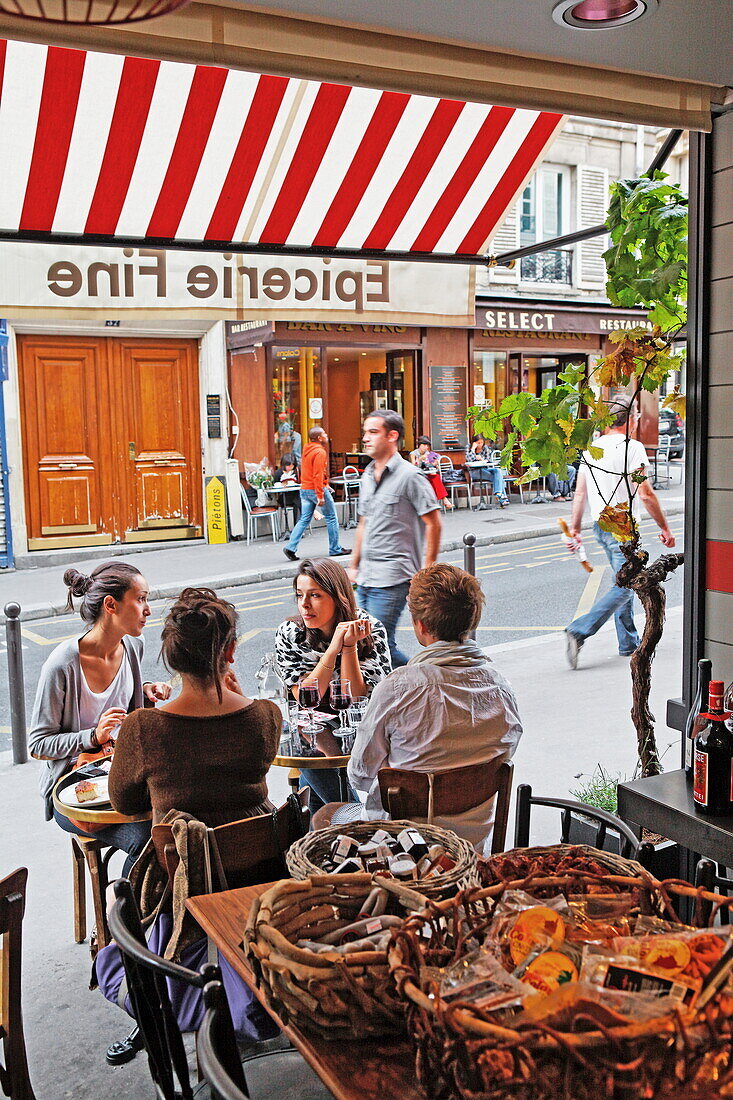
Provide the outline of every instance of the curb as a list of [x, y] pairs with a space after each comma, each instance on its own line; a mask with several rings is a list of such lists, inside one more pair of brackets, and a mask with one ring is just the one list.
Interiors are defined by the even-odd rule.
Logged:
[[[233, 573], [213, 577], [209, 574], [173, 584], [164, 584], [150, 587], [150, 600], [166, 599], [176, 597], [183, 587], [207, 586], [220, 590], [243, 587], [268, 581], [292, 578], [298, 570], [294, 563], [265, 569]], [[483, 547], [545, 537], [558, 534], [558, 528], [556, 522], [526, 530], [484, 535], [476, 534], [475, 545]], [[29, 605], [21, 611], [21, 623], [67, 614], [64, 602]], [[452, 539], [441, 545], [441, 555], [463, 549], [463, 539]], [[684, 514], [684, 505], [673, 505], [664, 511], [669, 516]], [[591, 521], [585, 521], [582, 530], [590, 530], [593, 525]], [[6, 618], [0, 614], [0, 625]]]

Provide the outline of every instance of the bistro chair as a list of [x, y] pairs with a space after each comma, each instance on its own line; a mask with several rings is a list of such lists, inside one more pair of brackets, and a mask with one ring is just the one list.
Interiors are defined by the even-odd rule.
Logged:
[[[284, 857], [290, 845], [307, 833], [310, 821], [309, 804], [309, 788], [288, 796], [284, 804], [270, 813], [251, 817], [209, 830], [212, 876], [217, 875], [222, 889], [246, 886], [290, 876]], [[171, 826], [167, 824], [153, 825], [152, 836], [158, 862], [167, 873], [172, 887], [175, 873], [179, 861]]]
[[[658, 447], [656, 452], [655, 469], [655, 488], [662, 488], [669, 487], [673, 482], [671, 470], [679, 470], [681, 485], [683, 477], [683, 464], [676, 466], [671, 466], [671, 457], [670, 453], [671, 443], [671, 439], [669, 435], [660, 435], [658, 441]], [[666, 473], [662, 476], [660, 470], [660, 466], [664, 466]], [[666, 485], [661, 484], [663, 479]]]
[[558, 798], [533, 796], [530, 784], [519, 784], [517, 791], [514, 843], [514, 847], [528, 847], [530, 842], [530, 819], [532, 807], [537, 806], [561, 809], [561, 828], [560, 843], [570, 844], [570, 831], [573, 814], [581, 817], [590, 824], [595, 824], [595, 835], [593, 846], [603, 850], [608, 831], [619, 837], [619, 855], [625, 858], [636, 859], [644, 866], [648, 866], [649, 856], [653, 850], [652, 846], [640, 840], [626, 823], [616, 815], [582, 802]]
[[[695, 886], [702, 887], [707, 891], [721, 893], [729, 897], [733, 889], [733, 879], [723, 873], [727, 869], [707, 858], [703, 857], [698, 861], [695, 871]], [[707, 924], [712, 910], [711, 903], [704, 902], [702, 908], [703, 922]]]
[[382, 804], [393, 820], [424, 820], [430, 824], [437, 817], [451, 817], [468, 811], [496, 796], [495, 817], [492, 838], [492, 854], [504, 852], [513, 773], [513, 763], [497, 757], [488, 762], [437, 772], [421, 772], [386, 767], [379, 770], [378, 779]]
[[[222, 982], [213, 980], [204, 985], [203, 996], [206, 1011], [196, 1039], [197, 1057], [201, 1075], [210, 1087], [212, 1100], [247, 1100], [253, 1094], [263, 1097], [272, 1095], [273, 1085], [267, 1060], [275, 1058], [277, 1062], [277, 1092], [294, 1100], [332, 1100], [332, 1093], [326, 1089], [293, 1048], [249, 1055], [235, 1066], [231, 1051], [231, 1019]], [[264, 1071], [262, 1084], [258, 1088], [258, 1070]], [[246, 1072], [246, 1083], [239, 1079]]]
[[36, 1100], [29, 1075], [23, 1026], [21, 995], [22, 925], [25, 908], [26, 887], [28, 872], [26, 868], [20, 868], [0, 881], [0, 1036], [3, 1052], [3, 1063], [0, 1067], [0, 1090], [12, 1100]]
[[342, 507], [342, 524], [343, 528], [355, 527], [357, 523], [355, 511], [355, 502], [358, 500], [361, 474], [355, 465], [345, 465], [340, 475], [343, 479], [343, 501], [338, 502]]
[[461, 480], [454, 480], [455, 474], [455, 468], [452, 459], [446, 456], [441, 456], [439, 460], [439, 472], [446, 489], [450, 492], [451, 498], [451, 503], [456, 506], [455, 498], [457, 493], [464, 491], [466, 495], [467, 506], [470, 510], [471, 485], [466, 479], [465, 474], [461, 474]]
[[254, 532], [254, 538], [259, 537], [258, 523], [263, 520], [269, 520], [273, 542], [277, 542], [280, 536], [279, 523], [279, 508], [277, 504], [270, 506], [252, 506], [244, 486], [240, 485], [242, 501], [247, 520], [246, 540], [249, 545]]

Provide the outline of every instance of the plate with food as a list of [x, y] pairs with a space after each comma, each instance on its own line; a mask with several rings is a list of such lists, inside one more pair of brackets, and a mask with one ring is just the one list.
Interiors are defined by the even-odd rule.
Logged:
[[71, 783], [58, 794], [58, 798], [64, 805], [74, 808], [94, 808], [106, 805], [110, 802], [108, 790], [108, 776], [101, 776], [93, 779], [83, 778], [75, 783]]

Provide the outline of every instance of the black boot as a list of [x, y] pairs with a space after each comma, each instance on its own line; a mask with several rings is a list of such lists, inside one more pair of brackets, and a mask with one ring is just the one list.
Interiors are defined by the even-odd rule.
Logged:
[[122, 1041], [111, 1044], [106, 1051], [105, 1059], [108, 1065], [115, 1066], [125, 1064], [133, 1059], [137, 1053], [143, 1050], [143, 1041], [139, 1028], [136, 1024], [128, 1036]]

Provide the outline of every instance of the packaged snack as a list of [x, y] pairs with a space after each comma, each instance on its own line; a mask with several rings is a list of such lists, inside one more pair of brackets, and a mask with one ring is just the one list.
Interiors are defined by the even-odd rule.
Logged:
[[678, 973], [674, 976], [656, 971], [632, 955], [612, 952], [599, 946], [589, 945], [585, 950], [579, 980], [599, 989], [656, 997], [686, 1008], [692, 1007], [700, 990], [701, 981], [685, 977]]
[[646, 969], [661, 975], [695, 982], [704, 979], [723, 954], [726, 939], [730, 932], [730, 927], [719, 926], [713, 929], [668, 932], [630, 937], [619, 937], [614, 940], [613, 947], [617, 952], [639, 960]]
[[565, 941], [567, 924], [573, 919], [567, 901], [562, 895], [540, 902], [524, 891], [514, 890], [505, 892], [497, 906], [489, 935], [489, 940], [508, 969], [513, 969], [522, 964], [536, 949], [545, 950], [556, 949]]
[[616, 936], [630, 936], [634, 930], [636, 904], [633, 896], [620, 894], [606, 895], [590, 894], [569, 896], [568, 901], [573, 918], [573, 926], [568, 932], [568, 938], [578, 942], [611, 943]]
[[532, 992], [531, 988], [506, 972], [494, 955], [490, 951], [478, 950], [465, 956], [450, 966], [433, 972], [441, 997], [447, 1003], [458, 1001], [469, 1003], [485, 1011], [494, 1011], [519, 1005], [527, 994]]

